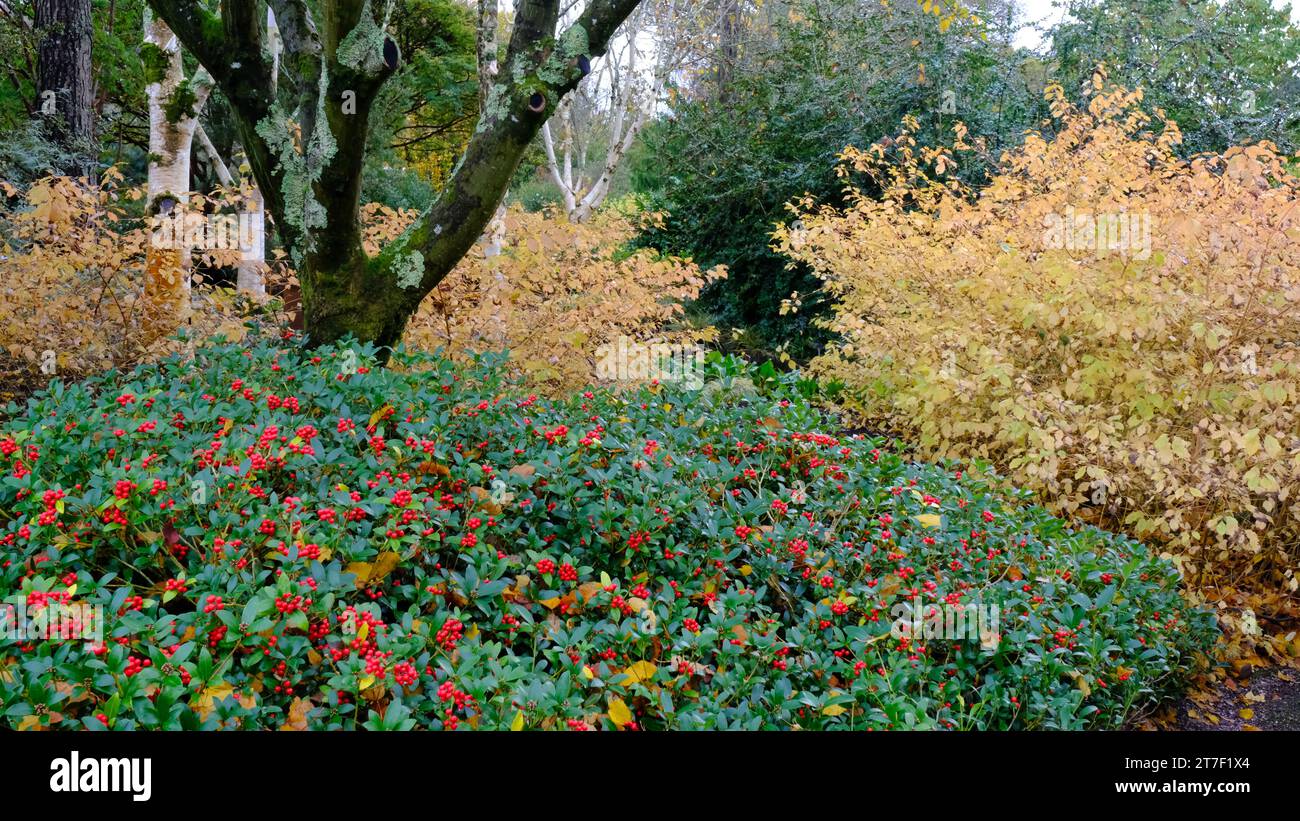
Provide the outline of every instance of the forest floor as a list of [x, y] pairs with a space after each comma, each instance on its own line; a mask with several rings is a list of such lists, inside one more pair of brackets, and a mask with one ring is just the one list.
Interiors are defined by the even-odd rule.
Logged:
[[1179, 704], [1176, 715], [1162, 729], [1199, 731], [1212, 730], [1300, 730], [1300, 669], [1275, 667], [1258, 670], [1243, 682], [1229, 678], [1210, 688], [1192, 693]]

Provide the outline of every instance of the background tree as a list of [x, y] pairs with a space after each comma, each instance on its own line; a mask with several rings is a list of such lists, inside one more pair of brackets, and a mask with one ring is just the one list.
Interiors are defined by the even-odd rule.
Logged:
[[389, 28], [404, 60], [382, 90], [375, 103], [364, 174], [363, 201], [376, 201], [395, 208], [422, 208], [445, 183], [473, 133], [479, 107], [475, 12], [458, 0], [396, 0]]
[[46, 118], [41, 115], [42, 101], [38, 87], [37, 57], [43, 38], [35, 23], [35, 0], [0, 0], [0, 129], [6, 137], [0, 141], [0, 178], [23, 185], [54, 170], [76, 169], [93, 155], [102, 165], [121, 164], [131, 179], [142, 178], [148, 147], [149, 127], [140, 34], [144, 0], [116, 0], [96, 2], [91, 6], [93, 35], [90, 60], [93, 116], [97, 141], [84, 145], [80, 153], [62, 148], [44, 128]]
[[518, 4], [499, 77], [490, 86], [474, 135], [443, 191], [407, 232], [373, 258], [366, 254], [361, 242], [360, 193], [372, 109], [377, 95], [400, 65], [400, 46], [386, 33], [394, 3], [375, 0], [270, 0], [284, 43], [283, 71], [292, 79], [282, 95], [276, 95], [265, 40], [265, 5], [257, 0], [223, 0], [219, 11], [194, 0], [149, 0], [150, 5], [212, 76], [231, 106], [241, 144], [301, 282], [306, 331], [317, 344], [351, 335], [389, 347], [398, 343], [410, 315], [475, 242], [495, 211], [524, 150], [555, 106], [581, 80], [587, 60], [604, 55], [609, 39], [640, 0], [590, 0], [573, 23], [557, 31], [560, 0], [523, 0]]
[[559, 190], [562, 206], [571, 221], [585, 221], [605, 201], [629, 151], [663, 100], [669, 80], [688, 65], [691, 60], [717, 32], [736, 0], [651, 0], [638, 8], [624, 25], [609, 53], [541, 129], [549, 178]]
[[[675, 79], [669, 98], [670, 115], [650, 125], [633, 161], [633, 186], [670, 217], [641, 240], [663, 251], [694, 257], [704, 266], [727, 265], [730, 278], [710, 288], [699, 305], [719, 327], [744, 329], [745, 333], [724, 335], [724, 341], [762, 356], [776, 356], [779, 347], [798, 359], [816, 352], [824, 336], [809, 320], [818, 313], [812, 303], [796, 315], [780, 315], [780, 302], [794, 291], [806, 293], [820, 287], [804, 266], [794, 266], [770, 249], [772, 227], [789, 219], [785, 203], [808, 192], [825, 202], [838, 202], [842, 186], [835, 173], [837, 155], [846, 145], [867, 145], [895, 131], [904, 115], [917, 116], [927, 137], [946, 133], [960, 119], [985, 140], [988, 156], [1020, 141], [1023, 130], [1044, 115], [1040, 62], [1031, 54], [1013, 47], [1014, 23], [1003, 11], [981, 25], [960, 17], [947, 24], [913, 3], [884, 5], [832, 0], [770, 0], [762, 5], [737, 2], [725, 9], [736, 21], [719, 28], [703, 59]], [[959, 169], [967, 180], [981, 177], [986, 163], [976, 159]]]
[[[211, 87], [210, 77], [202, 70], [192, 79], [185, 78], [179, 41], [164, 21], [145, 14], [143, 50], [147, 67], [150, 135], [147, 182], [148, 216], [169, 219], [179, 216], [183, 223], [190, 187], [192, 143], [199, 121], [199, 113], [206, 103]], [[147, 249], [144, 289], [146, 336], [157, 337], [173, 330], [185, 319], [190, 304], [190, 249], [186, 240], [187, 230], [157, 233]]]
[[1290, 6], [1273, 7], [1269, 0], [1070, 0], [1067, 20], [1052, 31], [1052, 53], [1062, 85], [1072, 94], [1084, 87], [1098, 63], [1105, 63], [1113, 80], [1142, 90], [1149, 106], [1163, 108], [1184, 132], [1183, 153], [1226, 150], [1229, 146], [1270, 139], [1288, 152], [1300, 147], [1300, 30], [1290, 22]]
[[34, 0], [34, 25], [39, 38], [37, 65], [37, 87], [40, 114], [46, 118], [46, 127], [55, 142], [73, 157], [58, 170], [72, 175], [95, 176], [98, 155], [94, 129], [91, 0]]

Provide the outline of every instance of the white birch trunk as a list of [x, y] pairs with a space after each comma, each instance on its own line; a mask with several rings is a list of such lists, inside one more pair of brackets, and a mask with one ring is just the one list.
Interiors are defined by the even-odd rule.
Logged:
[[[146, 16], [145, 41], [161, 50], [166, 60], [165, 74], [160, 81], [146, 86], [150, 125], [150, 153], [147, 176], [149, 214], [163, 219], [181, 217], [182, 221], [169, 230], [156, 222], [147, 252], [143, 300], [146, 343], [177, 328], [188, 319], [190, 304], [189, 260], [190, 256], [189, 231], [182, 228], [188, 196], [192, 140], [198, 124], [197, 114], [206, 100], [211, 85], [196, 79], [194, 86], [193, 116], [185, 112], [173, 122], [168, 116], [167, 107], [185, 81], [179, 41], [164, 21]], [[162, 209], [163, 203], [170, 203], [170, 208]]]

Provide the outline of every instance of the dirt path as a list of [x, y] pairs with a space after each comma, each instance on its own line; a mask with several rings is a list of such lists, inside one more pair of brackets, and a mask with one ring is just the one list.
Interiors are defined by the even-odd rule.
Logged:
[[1241, 682], [1230, 679], [1211, 690], [1192, 694], [1179, 705], [1177, 717], [1166, 729], [1177, 730], [1300, 730], [1300, 671], [1290, 668], [1272, 668], [1257, 672], [1248, 680]]

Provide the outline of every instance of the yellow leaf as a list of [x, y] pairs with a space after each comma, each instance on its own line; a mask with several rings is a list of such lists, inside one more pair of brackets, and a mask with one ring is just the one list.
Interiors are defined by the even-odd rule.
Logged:
[[480, 486], [471, 486], [469, 491], [476, 501], [476, 507], [485, 511], [491, 515], [495, 516], [499, 515], [503, 512], [504, 508], [494, 500], [490, 491]]
[[1077, 671], [1069, 669], [1068, 673], [1074, 680], [1076, 686], [1081, 692], [1084, 698], [1090, 697], [1091, 692], [1091, 688], [1085, 676]]
[[634, 663], [625, 668], [623, 672], [627, 679], [625, 683], [629, 686], [639, 683], [651, 680], [654, 676], [657, 670], [656, 665], [652, 662], [643, 660]]
[[896, 576], [889, 575], [882, 580], [877, 592], [878, 596], [885, 601], [889, 601], [898, 593], [902, 586], [902, 579]]
[[931, 528], [939, 528], [941, 525], [941, 517], [937, 514], [920, 514], [915, 517], [924, 527]]
[[283, 731], [306, 731], [308, 727], [308, 713], [312, 706], [311, 702], [302, 698], [294, 698], [289, 708], [287, 720], [279, 729]]
[[630, 710], [624, 701], [620, 698], [612, 698], [609, 704], [609, 718], [619, 727], [625, 726], [633, 721], [633, 717]]
[[234, 690], [233, 685], [224, 682], [207, 687], [200, 695], [196, 703], [192, 705], [201, 718], [206, 719], [214, 709], [217, 702], [232, 695]]
[[841, 715], [848, 711], [846, 709], [843, 705], [837, 704], [831, 704], [833, 705], [828, 705], [822, 709], [822, 714], [824, 715], [833, 717]]
[[360, 589], [382, 580], [395, 570], [400, 561], [400, 557], [397, 553], [390, 551], [385, 551], [378, 556], [373, 563], [355, 562], [347, 565], [346, 572], [356, 574], [356, 587]]
[[368, 424], [371, 425], [375, 425], [386, 412], [392, 410], [392, 405], [384, 404], [370, 416]]
[[590, 601], [602, 591], [602, 584], [594, 581], [584, 583], [579, 586], [577, 591], [579, 599], [584, 603]]
[[516, 714], [510, 726], [510, 731], [520, 731], [524, 728], [525, 722], [525, 718], [522, 710], [516, 712]]
[[19, 731], [43, 731], [47, 729], [40, 722], [39, 716], [33, 714], [25, 716], [20, 720], [17, 729]]

